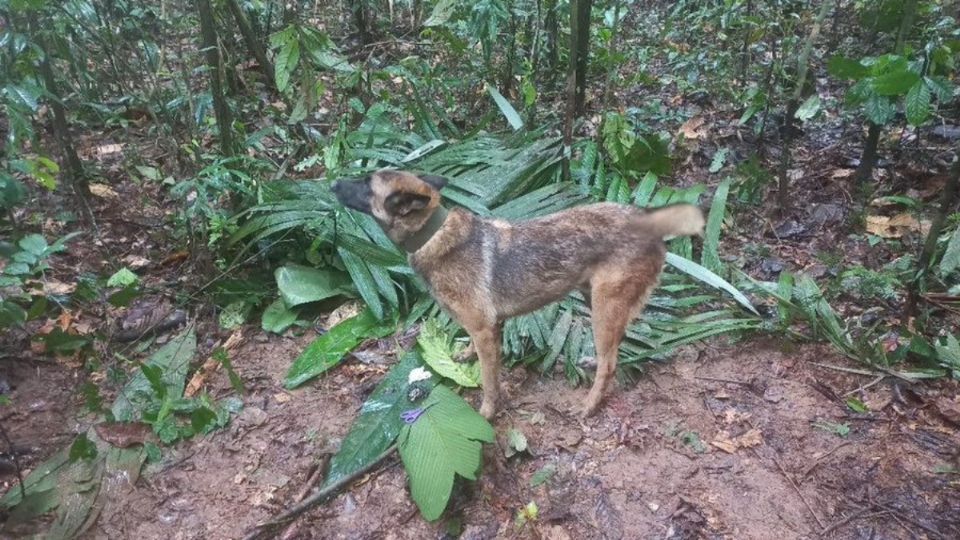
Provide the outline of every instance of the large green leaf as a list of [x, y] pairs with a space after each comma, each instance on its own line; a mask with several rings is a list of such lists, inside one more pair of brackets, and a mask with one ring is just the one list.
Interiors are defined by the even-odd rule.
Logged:
[[143, 408], [154, 400], [155, 391], [145, 372], [155, 372], [159, 370], [161, 382], [166, 389], [166, 394], [174, 398], [179, 398], [183, 393], [187, 371], [196, 350], [196, 337], [194, 328], [190, 327], [158, 350], [143, 364], [147, 369], [138, 370], [126, 384], [112, 407], [112, 412], [116, 421], [138, 421]]
[[727, 292], [739, 303], [753, 313], [757, 314], [757, 312], [745, 295], [728, 282], [708, 269], [692, 261], [683, 258], [673, 253], [667, 253], [666, 262], [677, 269], [698, 280], [711, 286]]
[[907, 119], [909, 123], [915, 126], [920, 126], [930, 115], [931, 94], [930, 90], [924, 81], [919, 81], [911, 87], [905, 98], [905, 110]]
[[523, 121], [517, 111], [501, 93], [494, 87], [488, 84], [487, 83], [486, 88], [496, 104], [501, 111], [513, 130], [521, 130], [524, 124]]
[[285, 92], [289, 86], [290, 79], [293, 72], [296, 68], [300, 57], [300, 48], [299, 37], [295, 28], [289, 27], [280, 34], [284, 37], [279, 45], [279, 50], [277, 53], [275, 63], [275, 81], [279, 92]]
[[882, 74], [873, 78], [871, 82], [871, 86], [876, 93], [882, 96], [898, 96], [906, 94], [908, 90], [920, 81], [920, 76], [906, 69], [902, 69]]
[[261, 325], [262, 329], [267, 332], [282, 333], [297, 320], [297, 313], [291, 309], [287, 307], [282, 298], [278, 298], [266, 308], [262, 316]]
[[839, 56], [833, 56], [828, 63], [828, 70], [831, 75], [839, 78], [852, 80], [856, 81], [866, 76], [869, 72], [869, 68], [863, 65], [859, 61]]
[[439, 518], [449, 501], [455, 474], [471, 480], [475, 479], [480, 466], [481, 442], [494, 442], [494, 432], [490, 424], [459, 396], [444, 386], [438, 384], [421, 406], [424, 410], [423, 414], [411, 424], [404, 425], [400, 434], [398, 449], [409, 477], [411, 495], [425, 519], [432, 521]]
[[12, 488], [0, 501], [0, 506], [10, 511], [9, 522], [15, 524], [57, 509], [44, 538], [72, 538], [82, 534], [94, 523], [103, 507], [106, 497], [115, 497], [137, 482], [146, 455], [142, 448], [132, 449], [123, 449], [111, 447], [97, 436], [95, 430], [91, 428], [82, 437], [95, 449], [91, 453], [95, 457], [88, 459], [70, 459], [68, 449], [63, 449], [37, 468], [24, 479], [26, 498], [22, 500], [20, 488]]
[[934, 344], [937, 353], [938, 359], [942, 366], [950, 370], [954, 378], [960, 379], [960, 343], [955, 336], [949, 333], [946, 337], [946, 342], [942, 344], [938, 342]]
[[890, 121], [896, 113], [896, 109], [891, 100], [885, 97], [877, 95], [873, 95], [867, 98], [864, 108], [865, 113], [868, 119], [875, 124], [880, 125], [884, 125]]
[[445, 24], [451, 17], [454, 13], [458, 3], [457, 0], [439, 0], [434, 7], [429, 18], [423, 23], [423, 27], [440, 26]]
[[289, 264], [279, 268], [274, 272], [278, 288], [284, 301], [288, 307], [293, 307], [303, 304], [322, 300], [343, 294], [354, 294], [349, 277], [341, 272], [324, 270], [293, 264]]
[[[54, 454], [51, 458], [34, 468], [32, 472], [24, 478], [24, 489], [29, 499], [32, 494], [46, 492], [56, 489], [58, 475], [64, 466], [70, 463], [68, 447]], [[8, 490], [6, 494], [0, 499], [0, 506], [6, 509], [10, 509], [21, 503], [21, 490], [15, 487]], [[51, 508], [42, 504], [40, 500], [30, 503], [30, 507], [21, 517], [28, 519], [45, 512]]]
[[479, 387], [480, 374], [479, 363], [475, 361], [470, 363], [461, 363], [454, 360], [455, 355], [459, 352], [454, 346], [452, 337], [442, 329], [436, 318], [431, 318], [425, 322], [418, 337], [418, 343], [422, 351], [423, 360], [438, 374], [452, 380], [459, 385], [467, 387]]
[[703, 266], [716, 273], [722, 269], [719, 257], [719, 239], [722, 225], [726, 212], [726, 203], [732, 179], [728, 177], [717, 186], [708, 216], [704, 237], [703, 251], [701, 261]]
[[324, 486], [328, 486], [362, 468], [378, 457], [392, 445], [400, 431], [402, 423], [400, 413], [411, 406], [407, 396], [409, 373], [414, 369], [423, 365], [417, 352], [408, 352], [390, 370], [361, 408], [360, 413], [342, 442], [339, 450], [332, 458]]
[[939, 272], [941, 276], [945, 276], [960, 267], [960, 225], [954, 231], [949, 240], [945, 251], [939, 266]]
[[378, 319], [382, 319], [385, 314], [384, 308], [380, 298], [377, 284], [374, 279], [369, 268], [365, 262], [349, 251], [339, 247], [338, 252], [352, 280], [354, 286], [363, 300], [376, 317]]
[[294, 362], [287, 374], [284, 384], [285, 388], [294, 388], [334, 367], [354, 348], [364, 340], [386, 336], [396, 330], [396, 321], [379, 321], [370, 309], [366, 309], [358, 315], [342, 321], [312, 342]]

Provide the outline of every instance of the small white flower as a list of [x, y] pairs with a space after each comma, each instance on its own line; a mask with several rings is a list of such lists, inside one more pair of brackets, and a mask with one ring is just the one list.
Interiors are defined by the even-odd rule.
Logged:
[[432, 374], [423, 367], [418, 367], [411, 371], [408, 377], [408, 383], [410, 384], [414, 383], [418, 381], [425, 380], [431, 378]]

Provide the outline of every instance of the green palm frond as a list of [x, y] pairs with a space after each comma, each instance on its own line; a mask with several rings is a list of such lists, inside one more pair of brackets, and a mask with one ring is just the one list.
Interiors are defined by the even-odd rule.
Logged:
[[[648, 173], [632, 190], [627, 179], [603, 164], [593, 142], [580, 144], [580, 160], [572, 163], [572, 183], [560, 182], [561, 141], [538, 133], [519, 133], [504, 137], [477, 135], [458, 141], [446, 141], [429, 129], [426, 136], [397, 129], [389, 120], [391, 110], [371, 110], [359, 129], [341, 136], [345, 154], [336, 173], [352, 177], [385, 167], [400, 167], [444, 175], [451, 180], [442, 193], [447, 204], [463, 206], [479, 214], [511, 220], [535, 218], [595, 199], [654, 206], [680, 202], [698, 202], [705, 186], [682, 188], [659, 186], [657, 176]], [[371, 217], [339, 207], [326, 180], [277, 183], [264, 190], [263, 203], [242, 215], [231, 243], [258, 241], [293, 228], [303, 230], [337, 256], [339, 264], [350, 276], [358, 294], [378, 317], [399, 309], [408, 312], [408, 324], [417, 318], [438, 316], [443, 324], [452, 325], [427, 296], [420, 281], [413, 277], [405, 258]], [[628, 371], [651, 359], [664, 358], [680, 346], [722, 334], [743, 332], [758, 328], [761, 322], [746, 297], [715, 272], [693, 262], [693, 242], [685, 237], [669, 243], [672, 268], [667, 269], [645, 315], [629, 328], [621, 348], [621, 364]], [[527, 364], [548, 372], [562, 362], [564, 374], [573, 381], [586, 376], [578, 360], [595, 352], [589, 310], [577, 292], [564, 300], [536, 312], [505, 322], [503, 346], [507, 362]], [[715, 217], [710, 240], [710, 264], [716, 267], [720, 217]], [[747, 311], [736, 308], [724, 295], [732, 295]], [[724, 208], [715, 208], [711, 215], [723, 217]]]

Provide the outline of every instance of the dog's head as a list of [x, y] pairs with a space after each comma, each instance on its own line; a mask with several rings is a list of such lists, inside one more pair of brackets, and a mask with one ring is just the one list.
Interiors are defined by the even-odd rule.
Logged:
[[361, 179], [351, 180], [341, 180], [334, 183], [332, 189], [338, 200], [345, 206], [371, 215], [378, 221], [390, 238], [396, 242], [401, 241], [420, 230], [440, 203], [439, 190], [446, 186], [447, 180], [441, 176], [427, 175], [419, 176], [409, 172], [386, 170], [381, 170]]

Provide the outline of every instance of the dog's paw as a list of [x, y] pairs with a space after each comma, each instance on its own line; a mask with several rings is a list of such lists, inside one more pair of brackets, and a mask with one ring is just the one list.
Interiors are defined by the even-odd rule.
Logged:
[[583, 356], [576, 362], [577, 366], [585, 370], [594, 371], [597, 369], [597, 359], [593, 356]]
[[462, 351], [453, 357], [453, 361], [459, 363], [468, 363], [473, 361], [477, 359], [477, 354], [472, 342]]
[[591, 391], [588, 395], [580, 409], [579, 417], [582, 419], [586, 419], [596, 413], [602, 400], [602, 395]]
[[482, 404], [480, 408], [479, 412], [483, 417], [489, 421], [495, 417], [496, 413], [496, 405], [492, 403], [485, 400]]

